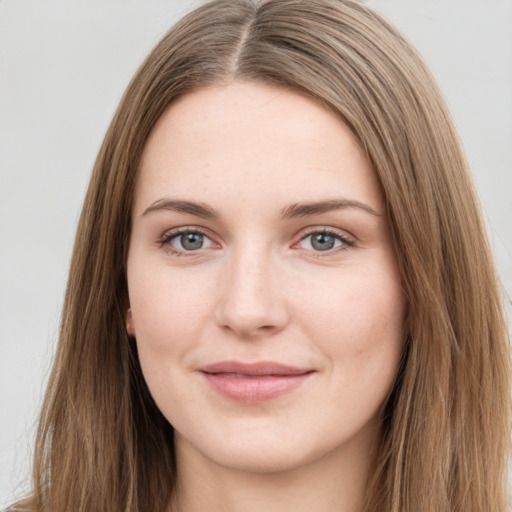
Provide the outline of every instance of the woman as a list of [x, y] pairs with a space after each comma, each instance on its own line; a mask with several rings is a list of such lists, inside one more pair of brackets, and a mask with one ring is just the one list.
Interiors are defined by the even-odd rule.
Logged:
[[98, 156], [80, 220], [70, 273], [58, 351], [41, 417], [34, 467], [34, 493], [17, 508], [40, 511], [194, 510], [505, 511], [504, 477], [510, 424], [508, 343], [496, 277], [464, 156], [438, 88], [412, 47], [372, 10], [352, 0], [272, 0], [261, 2], [219, 0], [205, 5], [185, 18], [167, 34], [143, 64], [125, 93]]

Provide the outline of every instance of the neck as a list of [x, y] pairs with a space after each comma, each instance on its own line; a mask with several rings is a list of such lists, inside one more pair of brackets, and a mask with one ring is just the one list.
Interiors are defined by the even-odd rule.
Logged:
[[358, 446], [344, 446], [321, 457], [293, 469], [269, 472], [258, 472], [246, 471], [220, 466], [192, 449], [185, 440], [177, 441], [178, 489], [175, 500], [170, 509], [174, 512], [204, 512], [204, 510], [222, 510], [226, 512], [282, 512], [286, 511], [303, 512], [321, 511], [326, 512], [362, 512], [369, 473], [374, 459], [370, 455], [368, 450], [362, 457]]

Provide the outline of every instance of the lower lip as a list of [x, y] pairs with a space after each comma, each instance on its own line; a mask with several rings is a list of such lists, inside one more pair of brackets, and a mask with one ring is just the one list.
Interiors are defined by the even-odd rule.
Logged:
[[312, 371], [304, 374], [284, 376], [277, 375], [267, 376], [246, 376], [236, 377], [226, 374], [217, 374], [202, 372], [206, 380], [213, 389], [218, 393], [223, 396], [236, 401], [244, 403], [254, 403], [266, 401], [279, 397], [292, 391], [302, 385], [312, 374]]

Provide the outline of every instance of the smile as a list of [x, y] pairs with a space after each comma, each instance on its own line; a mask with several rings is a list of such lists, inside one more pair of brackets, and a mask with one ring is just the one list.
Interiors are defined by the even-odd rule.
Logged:
[[206, 366], [199, 369], [205, 380], [213, 390], [222, 396], [238, 402], [247, 403], [257, 403], [273, 399], [290, 392], [302, 385], [314, 372], [314, 370], [294, 367], [272, 362], [262, 362], [249, 364], [234, 362], [222, 362]]

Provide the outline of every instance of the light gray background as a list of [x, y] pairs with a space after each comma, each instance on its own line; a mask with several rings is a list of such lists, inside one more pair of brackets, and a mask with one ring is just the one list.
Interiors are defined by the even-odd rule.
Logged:
[[[92, 165], [106, 128], [124, 89], [137, 66], [172, 23], [201, 1], [114, 0], [0, 0], [0, 507], [26, 490], [34, 425], [58, 332], [59, 314], [77, 218]], [[480, 194], [498, 266], [509, 297], [512, 296], [512, 0], [375, 0], [367, 2], [393, 21], [420, 50], [436, 76], [448, 100], [466, 148]]]

